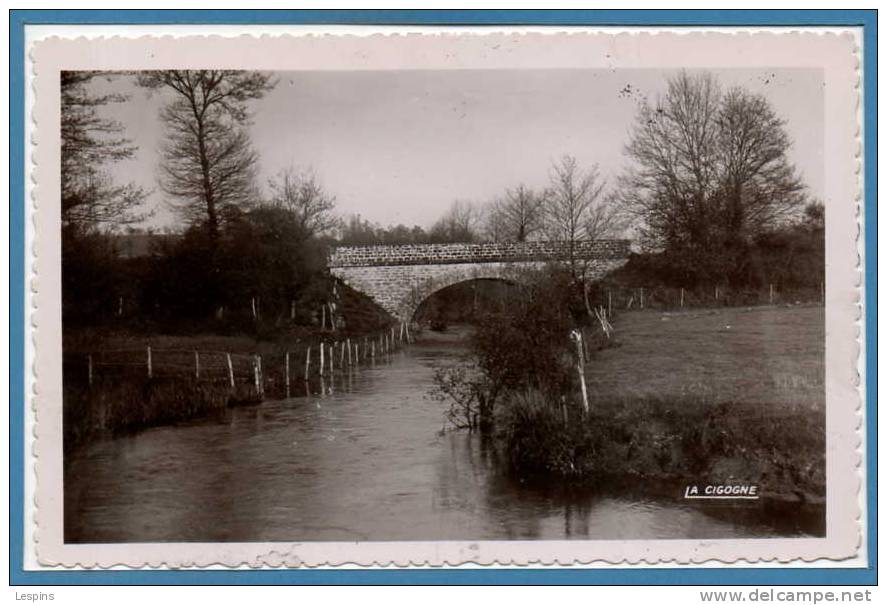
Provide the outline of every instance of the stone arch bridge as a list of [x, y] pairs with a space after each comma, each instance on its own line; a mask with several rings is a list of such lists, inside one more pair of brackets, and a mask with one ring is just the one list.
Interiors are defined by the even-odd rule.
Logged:
[[[521, 269], [541, 267], [550, 262], [570, 259], [570, 241], [536, 241], [516, 243], [375, 245], [371, 246], [340, 246], [332, 249], [328, 264], [331, 274], [352, 288], [366, 295], [394, 317], [403, 321], [410, 321], [421, 302], [437, 291], [457, 283], [478, 279], [495, 279], [520, 282]], [[598, 279], [625, 264], [629, 253], [629, 240], [584, 240], [572, 244], [573, 258], [586, 262], [591, 279]]]

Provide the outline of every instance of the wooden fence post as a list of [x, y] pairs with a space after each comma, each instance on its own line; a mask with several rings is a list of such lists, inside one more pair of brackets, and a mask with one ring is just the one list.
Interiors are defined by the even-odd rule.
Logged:
[[684, 306], [684, 290], [683, 286], [680, 290], [680, 307], [683, 308]]
[[194, 351], [195, 369], [195, 380], [199, 380], [200, 376], [200, 366], [199, 353], [198, 351]]
[[305, 373], [305, 379], [306, 383], [309, 379], [310, 365], [310, 352], [311, 348], [309, 344], [306, 350]]
[[148, 378], [152, 378], [153, 374], [152, 359], [152, 353], [151, 348], [149, 345], [147, 348], [147, 372]]
[[321, 341], [319, 345], [319, 373], [321, 377], [324, 375], [325, 364], [325, 360], [324, 343]]
[[360, 352], [360, 348], [358, 343], [355, 343], [354, 346], [355, 361], [355, 365], [359, 366]]
[[326, 329], [326, 305], [322, 303], [322, 318], [321, 327], [322, 331]]
[[577, 357], [578, 359], [577, 368], [580, 380], [584, 408], [586, 413], [589, 411], [589, 403], [584, 370], [585, 358], [583, 343], [583, 336], [581, 330], [573, 330], [572, 335], [577, 347]]
[[260, 399], [264, 399], [264, 382], [262, 369], [261, 356], [256, 353], [253, 357], [254, 381], [257, 395]]
[[286, 398], [290, 398], [291, 395], [290, 390], [290, 352], [286, 350], [285, 355], [285, 390]]
[[260, 396], [264, 399], [264, 376], [262, 362], [262, 357], [259, 355], [257, 355], [257, 364], [259, 379], [260, 392]]
[[228, 369], [229, 379], [231, 388], [234, 389], [235, 387], [235, 381], [233, 367], [232, 359], [230, 353], [226, 353], [226, 357]]
[[350, 368], [353, 364], [352, 357], [352, 349], [350, 341], [350, 337], [349, 337], [347, 338], [346, 339], [346, 346], [348, 350], [347, 354], [348, 356], [348, 365]]
[[329, 373], [331, 377], [334, 373], [334, 345], [330, 343], [329, 348]]
[[773, 305], [774, 295], [774, 287], [772, 283], [770, 283], [769, 286], [769, 304]]
[[641, 309], [644, 309], [645, 305], [644, 293], [644, 289], [642, 286], [640, 289], [640, 296], [639, 300]]

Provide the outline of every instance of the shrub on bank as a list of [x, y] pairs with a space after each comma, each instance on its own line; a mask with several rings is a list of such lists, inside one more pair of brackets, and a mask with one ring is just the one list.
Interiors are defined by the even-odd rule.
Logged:
[[672, 479], [690, 482], [742, 482], [759, 485], [763, 493], [779, 499], [818, 501], [825, 496], [825, 425], [824, 410], [793, 412], [776, 416], [742, 405], [724, 404], [712, 405], [700, 399], [628, 400], [617, 406], [608, 404], [584, 413], [581, 406], [563, 401], [551, 401], [536, 390], [510, 393], [504, 400], [496, 424], [496, 433], [509, 461], [512, 471], [521, 476], [550, 475], [591, 482], [630, 477], [653, 480]]
[[531, 388], [552, 397], [569, 390], [571, 379], [571, 360], [575, 351], [568, 336], [586, 313], [577, 284], [566, 272], [549, 271], [545, 273], [528, 273], [520, 296], [514, 299], [508, 307], [484, 315], [477, 325], [470, 342], [473, 363], [440, 370], [435, 374], [435, 387], [430, 395], [437, 400], [451, 402], [448, 418], [454, 426], [489, 433], [494, 429], [497, 407], [504, 394]]
[[68, 451], [91, 438], [102, 435], [118, 436], [150, 427], [179, 422], [223, 410], [232, 405], [253, 402], [256, 398], [255, 390], [249, 386], [240, 384], [233, 390], [224, 382], [197, 382], [187, 377], [156, 377], [126, 380], [96, 380], [92, 386], [66, 384], [63, 395], [63, 434], [64, 450]]

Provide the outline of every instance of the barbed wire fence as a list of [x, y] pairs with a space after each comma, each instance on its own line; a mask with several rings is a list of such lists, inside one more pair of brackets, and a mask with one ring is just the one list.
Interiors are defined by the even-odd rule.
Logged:
[[261, 401], [268, 395], [287, 398], [298, 392], [305, 393], [303, 386], [321, 379], [328, 379], [384, 360], [413, 340], [405, 323], [382, 332], [358, 337], [325, 338], [264, 353], [250, 353], [210, 350], [163, 348], [148, 346], [135, 348], [101, 349], [91, 352], [65, 355], [65, 377], [92, 388], [108, 381], [149, 381], [173, 378], [229, 388], [232, 393], [248, 392], [245, 399]]
[[776, 283], [769, 284], [762, 289], [734, 288], [727, 286], [714, 286], [702, 288], [689, 288], [654, 286], [650, 287], [629, 287], [614, 285], [602, 285], [596, 288], [591, 305], [604, 307], [610, 315], [615, 311], [634, 310], [675, 310], [697, 308], [799, 304], [825, 304], [825, 283], [821, 282], [819, 288], [803, 288], [783, 287]]

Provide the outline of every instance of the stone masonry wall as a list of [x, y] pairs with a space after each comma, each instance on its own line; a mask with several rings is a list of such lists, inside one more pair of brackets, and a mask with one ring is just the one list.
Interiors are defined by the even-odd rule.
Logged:
[[[475, 263], [407, 264], [382, 266], [339, 266], [330, 268], [331, 273], [351, 287], [367, 295], [394, 317], [406, 321], [410, 320], [421, 302], [436, 291], [461, 282], [476, 279], [499, 279], [520, 283], [523, 268], [544, 268], [545, 261], [530, 262], [495, 262]], [[627, 263], [627, 254], [621, 258], [592, 259], [587, 266], [589, 278], [596, 280]]]
[[[536, 242], [517, 242], [470, 244], [434, 244], [355, 246], [342, 246], [333, 248], [330, 255], [328, 266], [332, 268], [341, 267], [363, 267], [386, 266], [505, 262], [529, 262], [570, 259], [570, 241], [541, 241]], [[629, 252], [629, 240], [586, 240], [573, 243], [573, 257], [579, 259], [614, 259], [627, 257]]]

